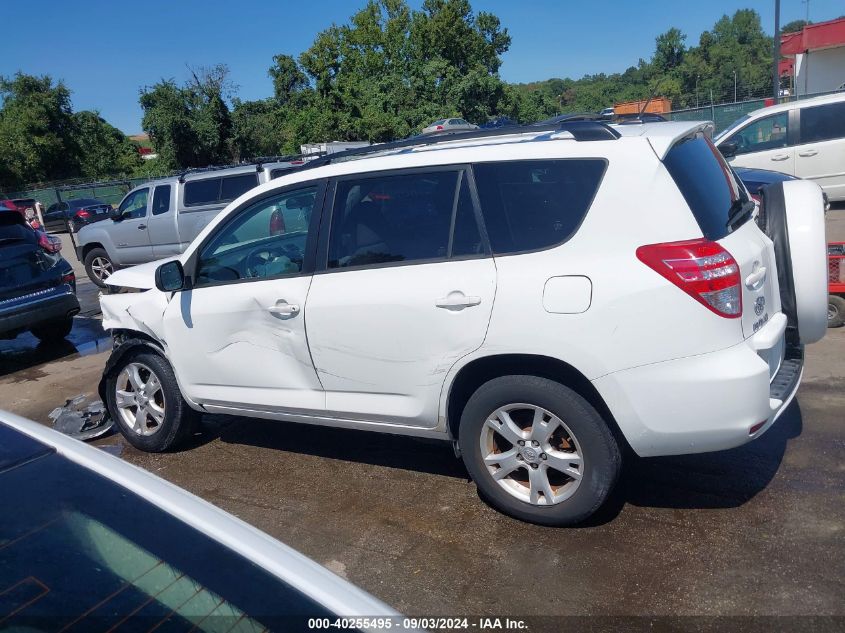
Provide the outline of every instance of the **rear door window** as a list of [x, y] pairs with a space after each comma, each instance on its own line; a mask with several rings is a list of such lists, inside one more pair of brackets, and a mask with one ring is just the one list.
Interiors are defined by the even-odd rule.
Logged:
[[153, 202], [152, 215], [159, 215], [167, 212], [170, 210], [171, 190], [171, 185], [160, 185], [155, 188]]
[[743, 194], [732, 172], [718, 151], [709, 139], [700, 134], [677, 142], [667, 153], [664, 163], [686, 201], [706, 238], [712, 240], [719, 240], [731, 232], [727, 223], [733, 204], [742, 198]]
[[480, 163], [473, 166], [482, 212], [494, 255], [498, 255], [543, 249], [560, 244], [573, 235], [583, 220], [595, 196], [606, 169], [605, 159], [569, 159]]
[[335, 195], [330, 238], [328, 268], [334, 268], [439, 260], [461, 256], [482, 255], [484, 251], [464, 170], [452, 169], [365, 178], [344, 179], [338, 182]]
[[802, 108], [800, 112], [800, 143], [806, 143], [818, 142], [835, 139], [845, 138], [845, 102], [841, 102], [806, 108]]

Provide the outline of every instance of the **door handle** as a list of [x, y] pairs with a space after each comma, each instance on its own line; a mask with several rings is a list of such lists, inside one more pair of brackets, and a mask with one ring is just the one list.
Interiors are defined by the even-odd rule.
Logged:
[[766, 267], [760, 267], [758, 270], [750, 274], [746, 277], [745, 282], [746, 286], [751, 290], [757, 290], [762, 284], [765, 279], [767, 270]]
[[468, 296], [459, 291], [453, 291], [446, 296], [436, 300], [436, 307], [453, 310], [459, 310], [468, 307], [479, 305], [482, 301], [480, 296]]
[[814, 150], [810, 149], [812, 150], [807, 150], [801, 151], [797, 154], [802, 157], [809, 157], [814, 156], [818, 154], [818, 150]]
[[789, 154], [776, 154], [778, 155], [773, 155], [771, 158], [772, 161], [781, 161], [786, 160], [789, 158]]
[[147, 225], [145, 224], [140, 224], [136, 227], [140, 230], [143, 230], [147, 228]]
[[290, 304], [283, 300], [279, 300], [275, 305], [269, 307], [268, 310], [271, 314], [290, 317], [296, 316], [300, 310], [300, 306], [296, 304]]

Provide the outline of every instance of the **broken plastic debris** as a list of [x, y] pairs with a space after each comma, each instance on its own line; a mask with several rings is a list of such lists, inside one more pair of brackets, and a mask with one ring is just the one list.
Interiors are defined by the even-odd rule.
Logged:
[[113, 422], [106, 414], [106, 410], [102, 401], [97, 400], [85, 406], [88, 395], [82, 394], [66, 401], [64, 405], [53, 410], [48, 416], [53, 422], [53, 428], [66, 435], [82, 440], [90, 440], [102, 436], [112, 428]]

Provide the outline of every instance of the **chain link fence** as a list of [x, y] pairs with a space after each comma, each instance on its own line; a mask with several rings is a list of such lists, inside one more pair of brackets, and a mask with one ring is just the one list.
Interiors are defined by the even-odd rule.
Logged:
[[6, 191], [0, 192], [0, 199], [33, 199], [41, 202], [45, 209], [54, 203], [83, 198], [93, 198], [116, 207], [129, 190], [139, 185], [159, 178], [132, 178], [93, 182], [82, 179], [75, 179], [31, 184], [27, 188], [15, 191]]
[[[717, 134], [728, 127], [739, 118], [751, 112], [766, 106], [766, 102], [770, 97], [727, 103], [705, 105], [697, 108], [690, 108], [672, 111], [663, 115], [668, 119], [676, 121], [689, 121], [710, 120], [715, 123], [715, 129]], [[779, 103], [784, 103], [792, 101], [833, 94], [838, 91], [827, 92], [795, 96], [784, 96], [779, 98]]]

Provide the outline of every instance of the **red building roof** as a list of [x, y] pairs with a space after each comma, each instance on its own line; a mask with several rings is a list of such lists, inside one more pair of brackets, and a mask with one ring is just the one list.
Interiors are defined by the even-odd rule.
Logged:
[[805, 26], [801, 31], [781, 35], [781, 54], [785, 56], [792, 56], [814, 50], [845, 46], [845, 17], [834, 20]]

